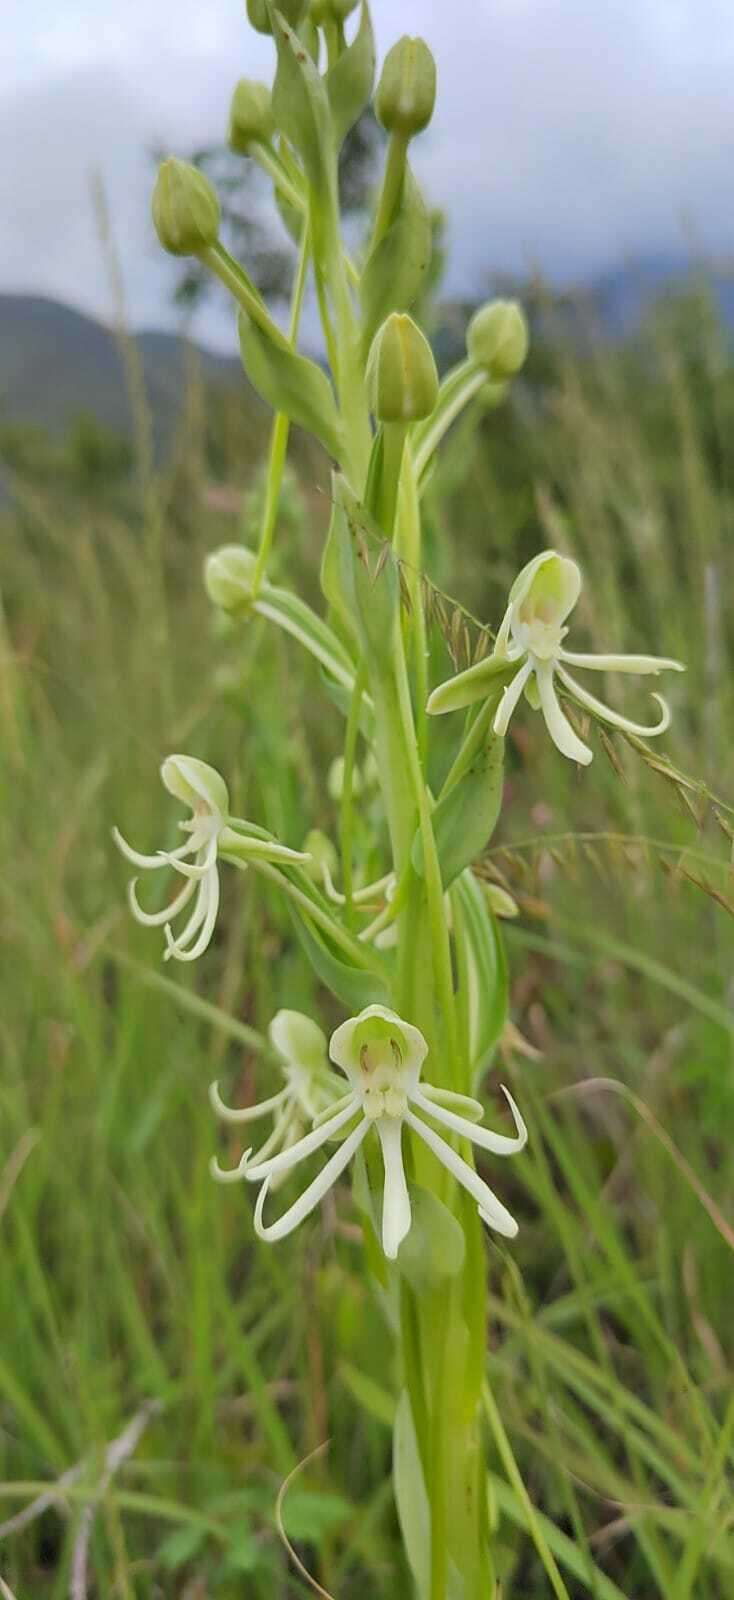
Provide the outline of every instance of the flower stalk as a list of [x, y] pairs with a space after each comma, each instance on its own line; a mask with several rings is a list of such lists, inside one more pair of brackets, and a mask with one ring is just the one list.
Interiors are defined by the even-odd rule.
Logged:
[[[575, 561], [544, 550], [517, 576], [490, 655], [430, 690], [421, 495], [429, 463], [456, 419], [486, 393], [496, 402], [525, 360], [529, 333], [519, 306], [500, 300], [480, 309], [468, 327], [467, 356], [440, 384], [428, 341], [408, 313], [420, 298], [430, 251], [426, 208], [407, 164], [408, 143], [431, 121], [436, 90], [434, 61], [422, 40], [401, 39], [387, 57], [376, 96], [376, 112], [389, 137], [386, 167], [359, 271], [343, 249], [337, 180], [337, 152], [373, 94], [374, 49], [366, 4], [353, 39], [344, 30], [355, 0], [293, 0], [288, 7], [247, 0], [254, 27], [273, 38], [274, 88], [242, 83], [230, 119], [233, 146], [260, 161], [303, 220], [288, 336], [279, 330], [254, 282], [218, 239], [219, 205], [200, 175], [168, 163], [154, 204], [162, 243], [177, 254], [188, 248], [227, 286], [238, 309], [242, 356], [248, 375], [274, 412], [263, 518], [256, 553], [234, 544], [210, 553], [204, 574], [208, 596], [246, 630], [253, 615], [284, 631], [289, 647], [314, 656], [326, 680], [328, 716], [344, 718], [343, 758], [325, 802], [335, 801], [339, 849], [304, 815], [302, 833], [313, 848], [297, 852], [256, 824], [231, 817], [226, 784], [214, 769], [192, 756], [171, 756], [162, 768], [164, 785], [191, 813], [181, 847], [145, 856], [116, 832], [118, 846], [143, 874], [168, 867], [184, 884], [164, 910], [145, 910], [134, 878], [128, 894], [137, 921], [165, 929], [166, 956], [189, 962], [204, 954], [215, 934], [221, 862], [253, 870], [284, 897], [306, 958], [345, 1016], [327, 1043], [318, 1022], [285, 1007], [269, 1026], [275, 1062], [262, 1100], [237, 1108], [212, 1084], [210, 1104], [231, 1137], [257, 1123], [259, 1145], [211, 1168], [218, 1182], [254, 1184], [253, 1231], [272, 1247], [302, 1227], [317, 1228], [322, 1199], [335, 1188], [346, 1207], [349, 1178], [363, 1226], [366, 1270], [374, 1273], [396, 1334], [395, 1496], [417, 1600], [485, 1600], [496, 1588], [487, 1506], [483, 1427], [488, 1418], [509, 1475], [518, 1472], [487, 1383], [486, 1235], [512, 1242], [519, 1228], [505, 1195], [489, 1187], [489, 1158], [520, 1156], [528, 1136], [520, 1110], [503, 1085], [513, 1131], [493, 1132], [478, 1094], [506, 1020], [508, 980], [494, 910], [471, 872], [472, 859], [487, 845], [502, 806], [504, 741], [522, 696], [541, 713], [558, 751], [586, 766], [592, 754], [567, 717], [557, 689], [607, 724], [651, 737], [669, 725], [665, 701], [658, 722], [643, 729], [590, 694], [570, 669], [652, 674], [681, 667], [668, 658], [583, 655], [566, 649], [567, 623], [582, 581]], [[326, 617], [269, 576], [289, 433], [294, 422], [310, 430], [332, 458], [332, 517], [321, 568]], [[429, 781], [437, 714], [469, 709], [438, 796]], [[308, 278], [315, 288], [330, 371], [297, 349]], [[370, 836], [358, 784], [361, 739], [376, 770], [381, 817]], [[188, 910], [183, 929], [174, 936], [173, 921]]]

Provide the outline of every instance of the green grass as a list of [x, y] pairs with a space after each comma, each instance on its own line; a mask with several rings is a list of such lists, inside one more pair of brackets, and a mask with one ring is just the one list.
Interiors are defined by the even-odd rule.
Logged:
[[[326, 714], [317, 670], [262, 623], [224, 633], [214, 623], [199, 580], [204, 552], [239, 534], [238, 520], [207, 508], [195, 436], [176, 476], [127, 503], [61, 503], [31, 482], [3, 535], [2, 772], [0, 1190], [0, 1517], [10, 1519], [78, 1463], [81, 1471], [42, 1515], [0, 1542], [0, 1573], [18, 1600], [67, 1596], [87, 1505], [96, 1505], [89, 1547], [90, 1595], [235, 1599], [309, 1592], [287, 1561], [274, 1516], [280, 1483], [325, 1438], [330, 1446], [295, 1479], [285, 1500], [285, 1526], [304, 1563], [339, 1600], [408, 1593], [388, 1480], [395, 1386], [390, 1340], [367, 1280], [346, 1192], [283, 1246], [254, 1247], [248, 1195], [212, 1186], [206, 1169], [217, 1136], [206, 1098], [209, 1080], [265, 1084], [259, 1038], [278, 1005], [313, 1008], [327, 1028], [339, 1015], [307, 971], [284, 910], [254, 874], [228, 882], [217, 941], [195, 971], [162, 969], [158, 937], [134, 927], [125, 910], [125, 869], [109, 838], [115, 820], [142, 849], [164, 843], [172, 818], [156, 769], [169, 750], [190, 749], [224, 770], [238, 812], [267, 822], [296, 847], [310, 827], [338, 828], [324, 776], [342, 735], [338, 712]], [[532, 1126], [529, 1153], [502, 1174], [522, 1224], [516, 1248], [489, 1251], [492, 1334], [487, 1367], [488, 1495], [505, 1598], [723, 1600], [734, 1591], [732, 1339], [732, 1078], [730, 813], [655, 770], [619, 738], [580, 776], [548, 746], [539, 717], [518, 712], [503, 829], [483, 863], [517, 894], [522, 917], [508, 929], [513, 1021], [541, 1056], [509, 1052], [503, 1066]], [[690, 672], [673, 686], [676, 720], [663, 746], [677, 768], [733, 800], [732, 715], [732, 367], [692, 311], [682, 327], [656, 333], [656, 363], [624, 353], [589, 367], [562, 350], [544, 376], [541, 401], [491, 415], [477, 437], [460, 428], [431, 487], [432, 572], [440, 587], [496, 623], [511, 572], [543, 541], [580, 553], [590, 582], [576, 643], [682, 655]], [[278, 535], [278, 565], [315, 595], [326, 472], [307, 460]], [[105, 1452], [149, 1400], [159, 1402], [136, 1449], [105, 1482]]]

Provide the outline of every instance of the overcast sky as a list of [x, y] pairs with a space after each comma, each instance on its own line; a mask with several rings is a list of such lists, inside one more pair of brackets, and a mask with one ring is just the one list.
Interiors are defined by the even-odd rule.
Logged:
[[[557, 278], [585, 278], [636, 255], [681, 250], [686, 229], [707, 252], [734, 255], [732, 180], [734, 167], [734, 6], [731, 0], [372, 0], [380, 55], [400, 32], [423, 33], [437, 56], [440, 95], [434, 123], [414, 148], [416, 167], [431, 200], [445, 207], [450, 221], [450, 288], [474, 287], [487, 271], [538, 266]], [[93, 221], [89, 175], [95, 169], [104, 180], [132, 325], [170, 325], [170, 266], [157, 248], [149, 223], [150, 144], [182, 152], [222, 136], [232, 84], [239, 75], [271, 76], [271, 45], [247, 27], [242, 0], [5, 0], [0, 86], [0, 290], [45, 292], [106, 318], [113, 300]], [[229, 323], [214, 311], [202, 313], [199, 335], [221, 345], [229, 339]]]

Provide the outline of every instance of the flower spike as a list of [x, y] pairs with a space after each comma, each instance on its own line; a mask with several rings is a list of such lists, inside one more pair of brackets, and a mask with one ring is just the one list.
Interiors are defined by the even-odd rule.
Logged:
[[[264, 1147], [253, 1160], [247, 1153], [230, 1175], [213, 1166], [214, 1175], [224, 1181], [235, 1181], [241, 1177], [261, 1185], [255, 1209], [255, 1232], [272, 1243], [289, 1235], [314, 1209], [343, 1172], [373, 1126], [381, 1146], [384, 1171], [382, 1242], [387, 1259], [395, 1259], [411, 1225], [411, 1206], [403, 1159], [403, 1127], [409, 1127], [476, 1201], [481, 1218], [489, 1227], [509, 1238], [518, 1233], [516, 1221], [467, 1161], [458, 1155], [432, 1124], [436, 1123], [477, 1146], [502, 1156], [518, 1153], [527, 1141], [527, 1129], [510, 1093], [504, 1089], [515, 1123], [515, 1136], [500, 1135], [477, 1125], [474, 1119], [482, 1109], [474, 1101], [420, 1083], [420, 1073], [429, 1048], [420, 1030], [381, 1005], [372, 1005], [337, 1028], [330, 1041], [330, 1056], [348, 1080], [351, 1092], [324, 1109], [316, 1119], [312, 1130], [273, 1155]], [[263, 1219], [265, 1202], [272, 1186], [330, 1140], [340, 1137], [344, 1140], [298, 1198], [277, 1220], [267, 1225]]]
[[565, 622], [579, 598], [582, 572], [574, 561], [548, 549], [529, 562], [514, 582], [492, 656], [441, 684], [428, 699], [427, 711], [433, 715], [467, 707], [476, 701], [500, 694], [493, 722], [493, 732], [503, 738], [524, 691], [531, 704], [540, 709], [553, 742], [563, 755], [585, 766], [592, 760], [592, 751], [576, 734], [557, 697], [556, 678], [580, 705], [603, 723], [642, 737], [656, 737], [670, 725], [669, 707], [659, 694], [653, 696], [660, 708], [659, 721], [647, 726], [626, 718], [589, 693], [568, 671], [569, 666], [598, 671], [615, 671], [646, 675], [668, 670], [684, 671], [683, 665], [674, 659], [642, 655], [598, 655], [565, 651], [564, 642], [568, 629]]

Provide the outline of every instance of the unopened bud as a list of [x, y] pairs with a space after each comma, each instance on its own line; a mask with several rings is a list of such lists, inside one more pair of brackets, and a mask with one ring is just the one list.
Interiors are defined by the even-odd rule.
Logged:
[[311, 20], [318, 25], [322, 25], [326, 22], [344, 22], [349, 14], [354, 10], [360, 0], [311, 0], [310, 15]]
[[395, 312], [390, 315], [375, 335], [367, 365], [367, 387], [371, 409], [378, 420], [386, 423], [419, 421], [430, 416], [436, 404], [439, 388], [439, 379], [433, 354], [426, 338], [408, 314]]
[[401, 134], [409, 138], [425, 129], [432, 117], [436, 96], [436, 68], [433, 56], [428, 46], [421, 38], [404, 36], [389, 51], [384, 63], [375, 98], [375, 110], [378, 120], [388, 132]]
[[160, 167], [152, 199], [152, 217], [159, 240], [164, 249], [172, 254], [182, 256], [195, 255], [210, 247], [217, 241], [220, 222], [220, 206], [215, 190], [209, 181], [196, 167], [175, 158], [169, 158]]
[[473, 316], [467, 329], [467, 348], [470, 359], [485, 370], [494, 382], [512, 377], [522, 366], [527, 356], [529, 341], [527, 322], [519, 304], [511, 300], [496, 300], [481, 307]]
[[[247, 15], [252, 26], [258, 31], [264, 34], [270, 34], [272, 30], [268, 6], [265, 0], [247, 0]], [[291, 28], [297, 27], [306, 12], [308, 0], [277, 0], [276, 8]]]
[[302, 847], [304, 851], [310, 858], [304, 869], [307, 875], [312, 881], [321, 883], [324, 878], [324, 868], [332, 878], [336, 876], [338, 870], [339, 858], [334, 844], [326, 834], [319, 830], [311, 830], [307, 835]]
[[243, 79], [238, 82], [232, 97], [228, 131], [228, 142], [231, 149], [240, 154], [246, 154], [252, 142], [267, 143], [272, 137], [274, 130], [270, 88], [265, 84], [254, 80]]
[[493, 882], [485, 882], [483, 886], [488, 904], [496, 917], [510, 919], [517, 917], [519, 913], [519, 906], [511, 894], [499, 885]]
[[208, 556], [205, 563], [204, 576], [205, 587], [210, 600], [217, 606], [228, 612], [236, 612], [247, 608], [252, 598], [252, 582], [257, 560], [253, 553], [242, 545], [228, 545]]

